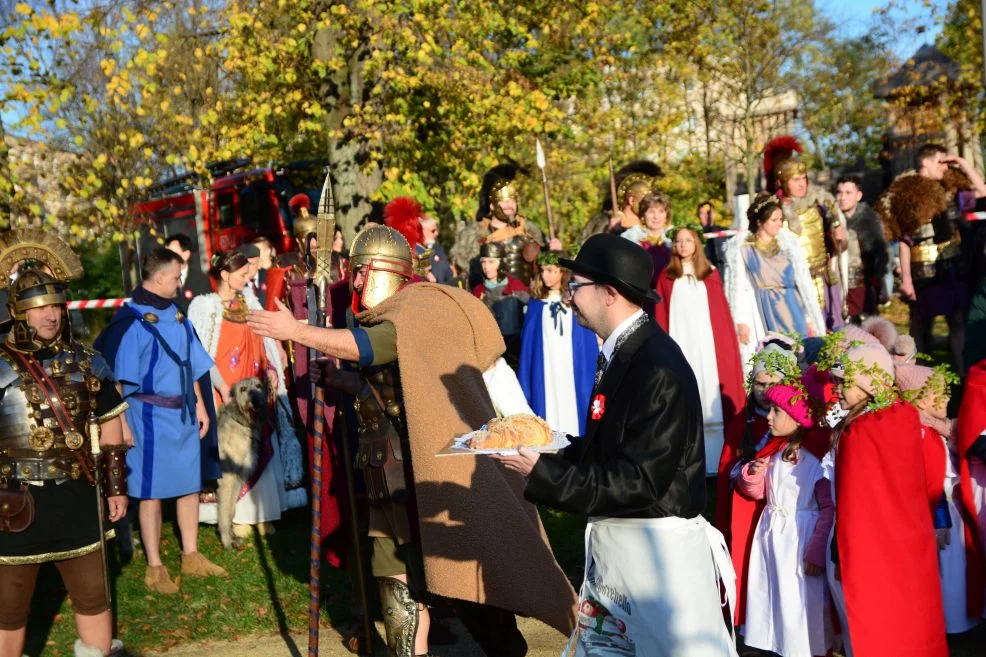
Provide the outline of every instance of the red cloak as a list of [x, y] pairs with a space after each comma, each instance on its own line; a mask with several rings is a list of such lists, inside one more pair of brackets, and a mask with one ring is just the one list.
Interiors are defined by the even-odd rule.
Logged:
[[961, 503], [959, 507], [965, 526], [965, 536], [967, 579], [967, 613], [970, 618], [981, 618], [984, 608], [984, 588], [986, 584], [986, 549], [973, 495], [969, 462], [969, 449], [986, 429], [986, 359], [969, 368], [958, 419], [956, 442], [959, 456], [960, 494]]
[[[724, 292], [719, 272], [713, 270], [704, 281], [707, 292], [710, 319], [713, 333], [722, 402], [723, 424], [727, 428], [746, 403], [742, 365], [735, 327]], [[666, 269], [659, 274], [656, 289], [662, 300], [655, 305], [655, 321], [668, 333], [671, 300], [675, 279], [671, 278]]]
[[[746, 600], [745, 596], [750, 554], [758, 523], [766, 504], [766, 499], [754, 500], [741, 493], [738, 488], [733, 488], [730, 502], [731, 510], [731, 534], [730, 551], [736, 575], [736, 607], [733, 622], [738, 626], [745, 622]], [[826, 428], [815, 428], [805, 432], [802, 447], [821, 460], [829, 449], [829, 437], [830, 431]], [[769, 458], [786, 447], [788, 441], [786, 437], [779, 438], [771, 436], [763, 448], [757, 452], [755, 458]]]
[[744, 410], [736, 414], [726, 427], [724, 445], [719, 464], [716, 485], [715, 527], [724, 535], [727, 545], [731, 545], [732, 490], [730, 476], [732, 469], [741, 457], [741, 448], [749, 414], [753, 413], [751, 432], [755, 444], [766, 434], [769, 428], [766, 417], [755, 412], [749, 405]]
[[837, 513], [836, 534], [847, 613], [854, 654], [858, 657], [948, 657], [936, 548], [922, 455], [922, 430], [916, 409], [900, 400], [888, 408], [859, 416], [843, 430], [836, 457], [836, 495]]

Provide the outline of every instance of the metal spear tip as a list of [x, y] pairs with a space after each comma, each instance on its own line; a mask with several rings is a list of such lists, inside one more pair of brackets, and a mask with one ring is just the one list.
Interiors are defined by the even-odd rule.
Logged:
[[536, 154], [537, 166], [542, 170], [545, 168], [546, 164], [545, 154], [540, 141], [538, 137], [536, 137]]

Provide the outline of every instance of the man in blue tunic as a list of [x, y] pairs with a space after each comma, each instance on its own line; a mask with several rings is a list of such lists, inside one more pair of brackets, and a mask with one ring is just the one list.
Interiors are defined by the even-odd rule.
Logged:
[[165, 248], [156, 248], [146, 256], [142, 266], [142, 286], [135, 291], [132, 299], [115, 316], [96, 344], [113, 368], [128, 404], [127, 419], [134, 435], [134, 446], [127, 456], [131, 496], [139, 500], [139, 523], [148, 565], [144, 580], [148, 589], [165, 595], [179, 592], [160, 558], [161, 499], [177, 498], [177, 517], [182, 543], [181, 573], [187, 576], [225, 575], [225, 570], [209, 561], [197, 551], [198, 509], [201, 481], [199, 440], [208, 432], [210, 422], [198, 380], [214, 366], [212, 360], [198, 339], [191, 325], [173, 301], [180, 285], [182, 258]]

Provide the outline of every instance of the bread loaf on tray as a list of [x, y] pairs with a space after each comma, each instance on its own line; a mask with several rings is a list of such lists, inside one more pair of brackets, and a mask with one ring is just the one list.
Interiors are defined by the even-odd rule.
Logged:
[[497, 418], [490, 421], [485, 428], [476, 432], [474, 436], [467, 441], [467, 446], [473, 449], [515, 449], [520, 446], [533, 447], [539, 447], [549, 445], [553, 440], [552, 432], [548, 424], [540, 418], [533, 415], [519, 414], [501, 418]]

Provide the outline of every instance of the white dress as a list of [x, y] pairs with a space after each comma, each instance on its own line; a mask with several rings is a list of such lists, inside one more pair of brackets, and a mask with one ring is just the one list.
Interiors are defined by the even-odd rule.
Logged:
[[545, 420], [552, 429], [572, 435], [580, 435], [578, 407], [577, 409], [573, 351], [573, 310], [569, 307], [565, 307], [552, 318], [552, 304], [561, 303], [561, 293], [550, 293], [542, 310], [543, 376], [545, 388]]
[[946, 547], [938, 552], [938, 558], [945, 616], [946, 633], [952, 634], [965, 632], [978, 624], [978, 620], [968, 618], [967, 614], [966, 579], [965, 526], [960, 513], [953, 500], [953, 494], [960, 481], [955, 461], [957, 457], [949, 451], [946, 440], [940, 437], [943, 448], [946, 452], [944, 491], [947, 501], [952, 526], [949, 533], [950, 541]]
[[785, 657], [811, 657], [815, 655], [825, 655], [831, 645], [831, 624], [825, 576], [808, 577], [804, 573], [804, 561], [807, 545], [813, 534], [819, 517], [819, 511], [814, 492], [816, 482], [824, 478], [821, 462], [806, 450], [800, 449], [797, 464], [783, 461], [781, 451], [771, 458], [765, 475], [766, 505], [760, 518], [751, 548], [747, 585], [746, 645], [774, 652]]
[[715, 346], [715, 337], [712, 329], [706, 284], [693, 276], [686, 264], [686, 273], [674, 281], [669, 310], [669, 334], [679, 346], [695, 375], [698, 385], [703, 413], [706, 466], [706, 476], [715, 476], [724, 443], [724, 431], [721, 392]]

